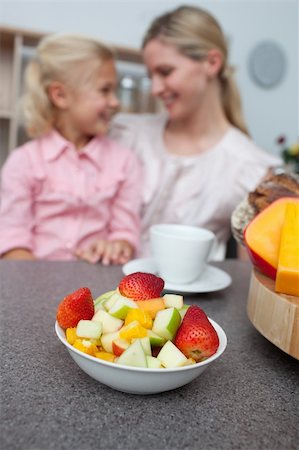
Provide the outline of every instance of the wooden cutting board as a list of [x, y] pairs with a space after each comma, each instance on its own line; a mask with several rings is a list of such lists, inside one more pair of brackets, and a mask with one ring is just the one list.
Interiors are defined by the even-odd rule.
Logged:
[[299, 360], [299, 297], [275, 293], [275, 285], [274, 281], [253, 268], [250, 284], [247, 306], [247, 311], [249, 319], [257, 330], [272, 343], [291, 356]]

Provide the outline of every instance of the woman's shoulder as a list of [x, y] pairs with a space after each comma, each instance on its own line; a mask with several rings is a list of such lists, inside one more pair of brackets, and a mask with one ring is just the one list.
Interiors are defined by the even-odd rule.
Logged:
[[225, 143], [225, 150], [228, 155], [231, 162], [230, 165], [231, 174], [233, 171], [235, 175], [234, 183], [237, 191], [242, 191], [245, 196], [245, 191], [249, 191], [255, 188], [262, 178], [266, 175], [270, 168], [283, 165], [281, 159], [277, 156], [261, 148], [247, 135], [236, 128], [233, 127]]
[[275, 165], [281, 164], [281, 159], [277, 156], [270, 152], [262, 148], [255, 143], [253, 139], [243, 132], [235, 127], [231, 127], [228, 133], [225, 143], [226, 150], [230, 152], [233, 157], [242, 162], [253, 163], [260, 162], [267, 163]]

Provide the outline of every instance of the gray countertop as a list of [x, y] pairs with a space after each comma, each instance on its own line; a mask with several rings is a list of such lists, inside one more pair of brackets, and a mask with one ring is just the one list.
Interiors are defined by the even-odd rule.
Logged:
[[54, 333], [54, 327], [57, 305], [66, 294], [82, 286], [89, 286], [94, 296], [117, 286], [122, 276], [121, 267], [92, 266], [82, 262], [18, 262], [1, 260], [0, 265], [1, 327], [1, 436], [0, 446], [2, 450], [95, 449], [250, 449], [273, 450], [299, 449], [298, 390], [299, 363], [269, 342], [255, 330], [247, 318], [246, 306], [251, 269], [250, 263], [228, 260], [216, 265], [231, 274], [233, 281], [231, 286], [222, 291], [205, 294], [185, 295], [186, 303], [196, 303], [224, 328], [228, 338], [228, 345], [224, 354], [198, 378], [182, 388], [156, 395], [142, 396], [121, 393], [103, 385], [86, 375], [73, 361]]

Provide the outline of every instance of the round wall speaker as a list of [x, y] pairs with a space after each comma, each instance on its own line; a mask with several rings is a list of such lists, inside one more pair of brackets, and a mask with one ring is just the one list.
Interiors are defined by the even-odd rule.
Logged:
[[278, 85], [282, 80], [286, 71], [286, 58], [282, 49], [274, 42], [261, 42], [252, 51], [249, 58], [249, 72], [254, 82], [263, 87], [268, 88]]

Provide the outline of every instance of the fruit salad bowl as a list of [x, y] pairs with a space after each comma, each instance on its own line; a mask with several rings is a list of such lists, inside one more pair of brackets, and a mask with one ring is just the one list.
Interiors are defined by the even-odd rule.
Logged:
[[134, 394], [154, 394], [175, 389], [187, 384], [197, 378], [208, 366], [216, 361], [221, 356], [225, 349], [227, 344], [227, 339], [224, 330], [213, 320], [209, 319], [218, 334], [219, 340], [219, 346], [215, 354], [205, 360], [192, 365], [175, 368], [160, 368], [156, 369], [127, 366], [99, 359], [82, 352], [67, 342], [65, 332], [56, 321], [55, 326], [55, 330], [58, 338], [66, 348], [73, 359], [83, 371], [91, 377], [105, 385], [122, 392]]

